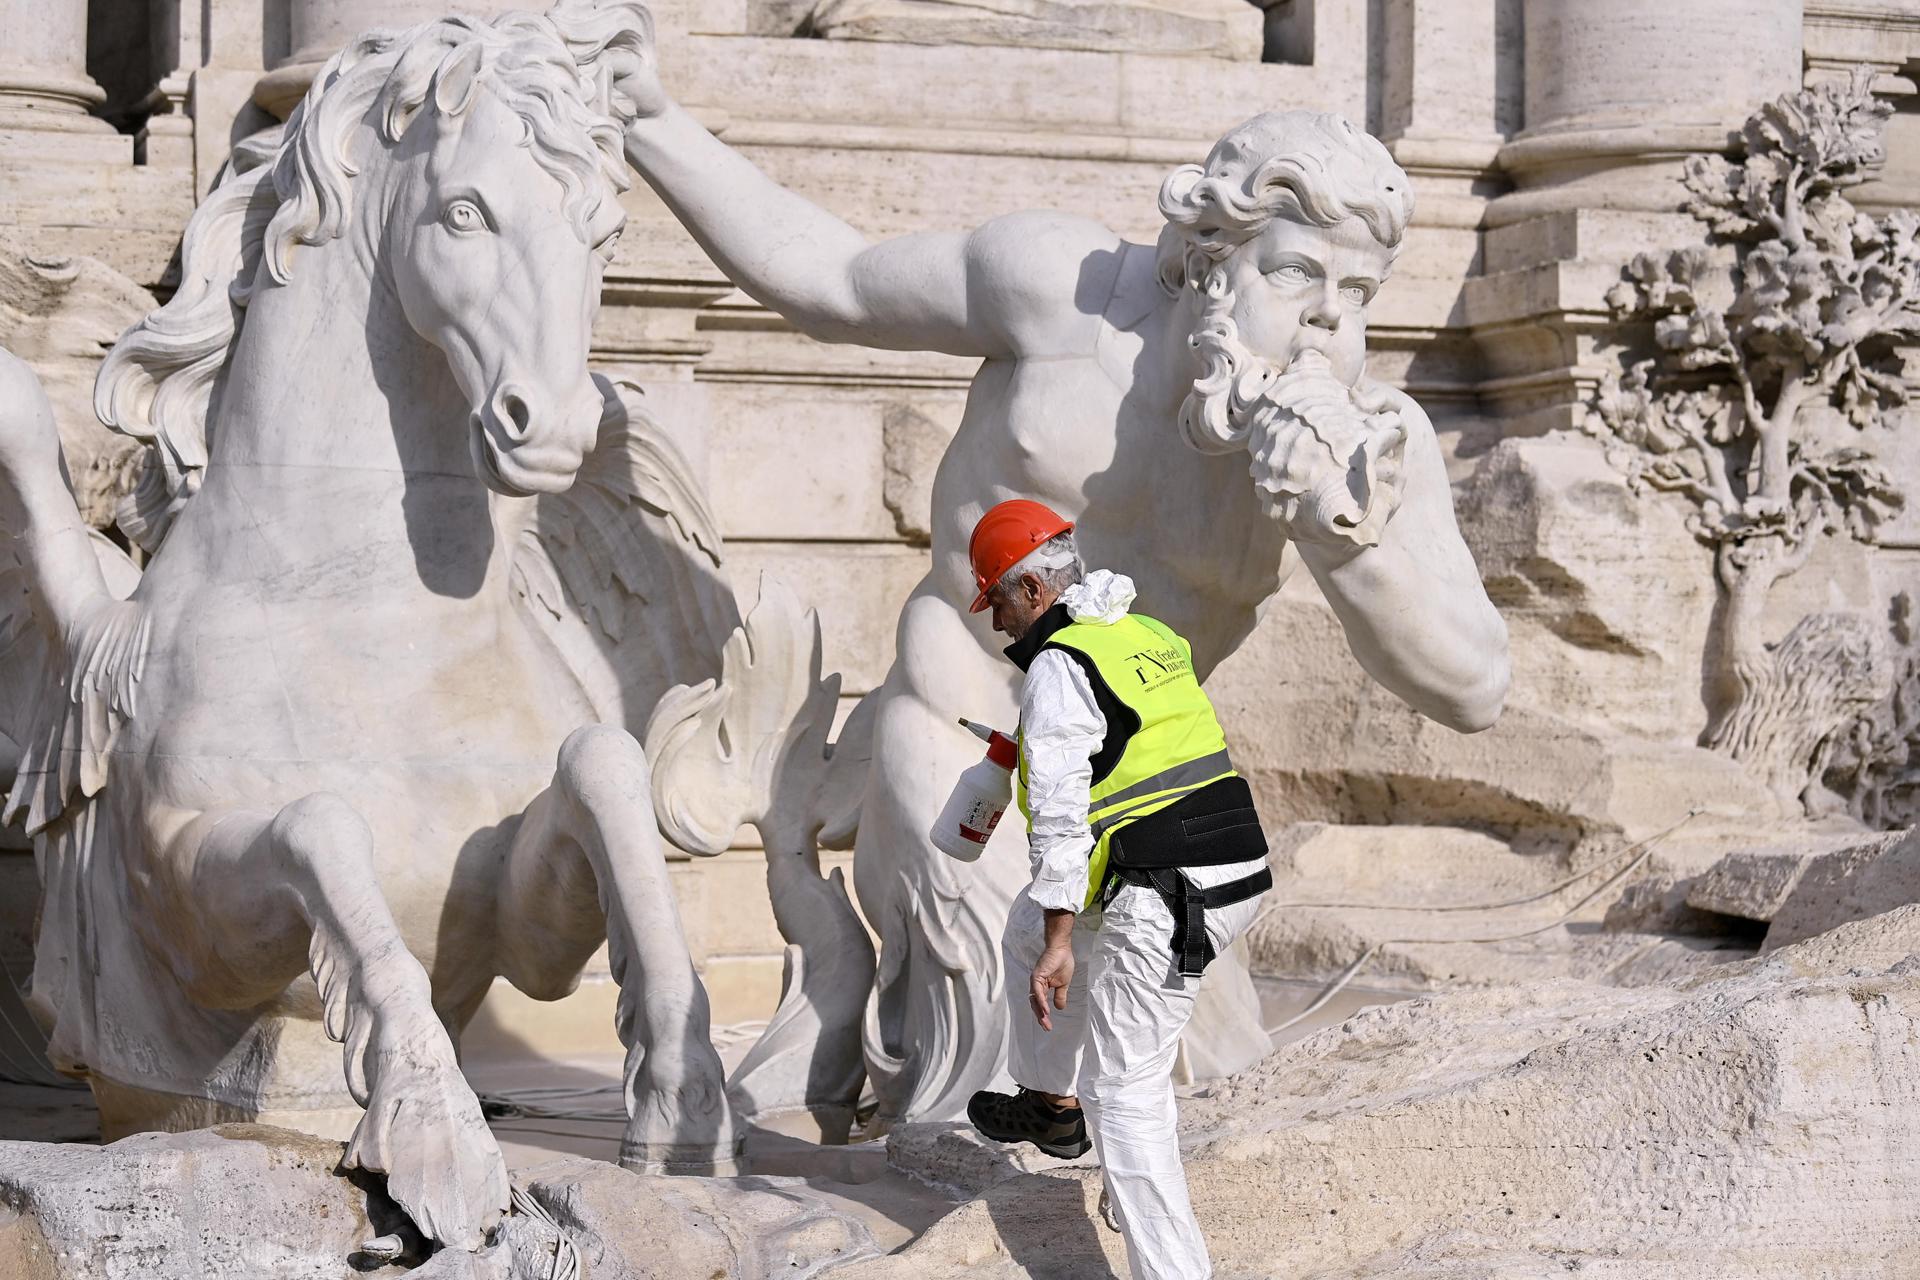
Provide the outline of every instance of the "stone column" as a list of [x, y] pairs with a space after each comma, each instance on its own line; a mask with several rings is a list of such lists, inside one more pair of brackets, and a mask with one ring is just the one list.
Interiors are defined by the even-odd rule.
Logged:
[[150, 0], [152, 17], [151, 51], [154, 87], [145, 104], [152, 112], [144, 128], [147, 166], [174, 165], [191, 172], [195, 199], [204, 198], [221, 172], [234, 142], [275, 121], [252, 104], [252, 94], [267, 65], [267, 49], [284, 46], [284, 10], [280, 0]]
[[[1392, 289], [1374, 314], [1369, 368], [1377, 376], [1401, 383], [1433, 416], [1445, 435], [1447, 418], [1478, 410], [1472, 390], [1481, 363], [1471, 343], [1454, 321], [1462, 281], [1478, 268], [1482, 225], [1489, 197], [1505, 188], [1495, 163], [1507, 136], [1519, 127], [1520, 0], [1377, 0], [1376, 4], [1338, 6], [1366, 19], [1359, 46], [1373, 49], [1370, 91], [1372, 127], [1411, 178], [1415, 194], [1414, 226], [1396, 264]], [[1323, 4], [1320, 12], [1329, 17], [1337, 6]]]
[[1523, 131], [1500, 152], [1499, 162], [1517, 189], [1489, 209], [1489, 224], [1497, 226], [1576, 207], [1660, 211], [1678, 208], [1680, 164], [1687, 155], [1725, 150], [1744, 119], [1762, 101], [1800, 87], [1803, 0], [1524, 0], [1525, 80]]
[[86, 74], [87, 0], [0, 0], [0, 103], [0, 131], [29, 130], [87, 134], [112, 133], [111, 128], [91, 115], [90, 110], [105, 101], [105, 92]]
[[1519, 105], [1510, 82], [1519, 80], [1519, 0], [1498, 0], [1468, 5], [1435, 0], [1385, 0], [1381, 8], [1380, 137], [1390, 142], [1403, 138], [1445, 138], [1497, 144], [1518, 125]]
[[1654, 247], [1700, 242], [1704, 231], [1685, 211], [1684, 163], [1689, 156], [1730, 150], [1746, 117], [1761, 103], [1800, 86], [1803, 0], [1522, 0], [1524, 56], [1521, 129], [1498, 151], [1496, 170], [1513, 188], [1486, 205], [1479, 272], [1463, 288], [1461, 308], [1484, 366], [1477, 393], [1499, 435], [1526, 435], [1581, 426], [1601, 375], [1618, 361], [1608, 348], [1620, 339], [1604, 298], [1633, 254]]
[[1485, 0], [1465, 5], [1439, 0], [1384, 0], [1379, 9], [1378, 134], [1415, 180], [1421, 226], [1479, 227], [1488, 188], [1499, 180], [1494, 165], [1507, 136], [1519, 128], [1520, 0]]
[[82, 254], [98, 257], [145, 284], [159, 280], [178, 233], [177, 224], [163, 232], [152, 229], [174, 222], [166, 179], [136, 164], [135, 140], [91, 112], [106, 101], [106, 91], [87, 74], [87, 0], [0, 0], [0, 216], [10, 241], [37, 258], [48, 260]]

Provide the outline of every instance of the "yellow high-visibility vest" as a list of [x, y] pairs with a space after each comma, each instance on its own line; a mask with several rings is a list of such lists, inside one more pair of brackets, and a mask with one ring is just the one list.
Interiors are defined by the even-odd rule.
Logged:
[[[1109, 721], [1107, 744], [1096, 757], [1087, 817], [1095, 842], [1090, 856], [1087, 907], [1093, 906], [1106, 875], [1111, 839], [1124, 826], [1163, 809], [1200, 787], [1236, 774], [1229, 760], [1226, 742], [1210, 702], [1194, 676], [1189, 644], [1164, 624], [1141, 614], [1128, 614], [1112, 624], [1076, 621], [1055, 631], [1040, 648], [1059, 648], [1080, 659], [1099, 696], [1102, 684], [1109, 697], [1098, 698]], [[1031, 835], [1032, 817], [1028, 792], [1028, 762], [1022, 725], [1016, 796]], [[1102, 760], [1114, 744], [1120, 744], [1118, 759]]]

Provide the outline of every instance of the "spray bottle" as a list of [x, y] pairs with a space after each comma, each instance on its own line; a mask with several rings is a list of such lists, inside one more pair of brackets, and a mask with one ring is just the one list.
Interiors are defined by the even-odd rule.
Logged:
[[1011, 772], [1017, 763], [1018, 749], [1016, 741], [989, 727], [961, 718], [959, 723], [988, 744], [985, 758], [964, 770], [929, 834], [935, 847], [957, 859], [970, 862], [979, 857], [1010, 802], [1012, 789]]

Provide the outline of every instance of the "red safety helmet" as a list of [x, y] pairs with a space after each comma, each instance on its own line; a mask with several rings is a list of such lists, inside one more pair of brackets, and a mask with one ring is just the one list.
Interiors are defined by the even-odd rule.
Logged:
[[1074, 525], [1041, 503], [1024, 499], [1014, 499], [999, 503], [987, 511], [976, 525], [970, 538], [969, 556], [978, 591], [969, 612], [981, 612], [989, 606], [988, 592], [1005, 573], [1043, 543], [1073, 529]]

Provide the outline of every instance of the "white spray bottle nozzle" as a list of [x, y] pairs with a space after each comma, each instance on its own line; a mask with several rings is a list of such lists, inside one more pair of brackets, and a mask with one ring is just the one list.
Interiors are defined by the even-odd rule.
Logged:
[[997, 731], [986, 725], [971, 721], [964, 717], [960, 717], [958, 723], [983, 741], [990, 742]]

